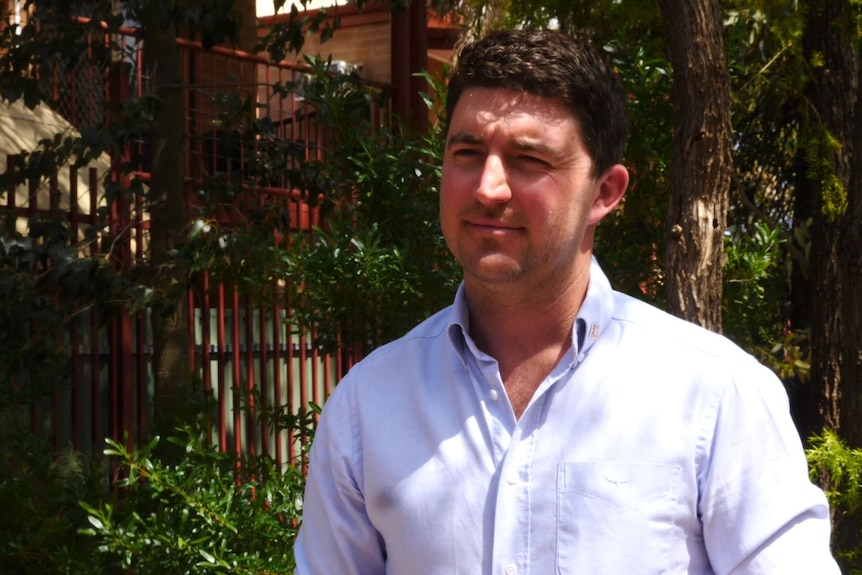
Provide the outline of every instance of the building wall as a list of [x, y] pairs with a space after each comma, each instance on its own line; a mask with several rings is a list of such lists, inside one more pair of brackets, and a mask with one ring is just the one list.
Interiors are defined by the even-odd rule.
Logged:
[[[299, 64], [304, 64], [303, 55], [320, 56], [324, 58], [330, 57], [334, 60], [341, 60], [362, 66], [362, 77], [369, 80], [386, 83], [391, 83], [391, 19], [388, 9], [384, 6], [369, 4], [360, 13], [354, 6], [340, 6], [330, 10], [336, 10], [341, 19], [341, 27], [330, 40], [323, 43], [319, 42], [319, 35], [307, 34], [302, 52], [294, 60]], [[261, 18], [259, 34], [263, 36], [272, 25], [287, 18], [284, 14]]]
[[235, 9], [238, 14], [239, 26], [239, 43], [236, 48], [246, 52], [253, 53], [257, 40], [256, 0], [234, 0]]
[[[325, 58], [331, 56], [333, 60], [341, 60], [362, 66], [362, 78], [385, 83], [391, 83], [391, 50], [390, 46], [391, 28], [388, 12], [383, 19], [358, 25], [344, 26], [328, 41], [321, 44], [318, 37], [312, 36], [306, 38], [303, 54], [319, 55]], [[297, 63], [303, 63], [302, 58], [298, 58]]]
[[[249, 58], [224, 52], [234, 49], [252, 56], [257, 42], [256, 0], [234, 0], [234, 13], [238, 27], [236, 44], [226, 42], [211, 49], [191, 45], [185, 46], [180, 50], [180, 62], [183, 79], [190, 87], [185, 93], [185, 122], [187, 174], [195, 178], [201, 178], [202, 174], [213, 170], [216, 163], [227, 161], [222, 155], [228, 152], [218, 149], [218, 141], [221, 131], [217, 117], [224, 108], [220, 101], [235, 95], [248, 100], [255, 98], [257, 93], [257, 64]], [[180, 31], [180, 36], [198, 42], [206, 40]]]

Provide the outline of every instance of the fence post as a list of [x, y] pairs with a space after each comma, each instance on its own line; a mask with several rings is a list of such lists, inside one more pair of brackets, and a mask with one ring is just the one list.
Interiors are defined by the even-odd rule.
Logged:
[[[136, 445], [141, 430], [135, 428], [134, 408], [145, 409], [141, 401], [135, 402], [133, 334], [133, 318], [124, 311], [114, 315], [108, 334], [109, 360], [109, 399], [111, 407], [110, 436], [118, 441], [123, 441], [123, 434], [127, 432], [127, 447], [132, 448]], [[110, 260], [123, 275], [130, 275], [132, 267], [131, 233], [132, 223], [132, 203], [129, 196], [130, 175], [124, 172], [123, 165], [129, 161], [130, 153], [127, 147], [113, 154], [111, 161], [111, 182], [119, 192], [110, 200], [109, 236], [112, 241]], [[108, 74], [108, 102], [118, 103], [130, 98], [130, 64], [124, 61], [111, 62]], [[143, 342], [138, 342], [138, 359], [143, 360]]]

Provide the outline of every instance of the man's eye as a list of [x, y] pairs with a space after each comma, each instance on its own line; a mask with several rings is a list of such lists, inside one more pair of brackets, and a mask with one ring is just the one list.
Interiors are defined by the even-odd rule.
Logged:
[[462, 149], [457, 149], [452, 152], [453, 155], [457, 157], [468, 157], [475, 156], [479, 154], [478, 150], [467, 148], [460, 148]]
[[534, 156], [524, 155], [518, 157], [518, 161], [528, 164], [539, 166], [549, 166], [548, 162], [541, 158]]

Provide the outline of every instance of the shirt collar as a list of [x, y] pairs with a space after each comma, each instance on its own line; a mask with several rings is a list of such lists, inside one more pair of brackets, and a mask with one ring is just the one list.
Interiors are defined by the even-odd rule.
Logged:
[[[447, 333], [451, 344], [459, 356], [463, 358], [466, 346], [475, 347], [469, 335], [469, 312], [466, 300], [464, 282], [462, 281], [457, 290], [451, 310], [449, 326], [447, 326]], [[473, 349], [474, 356], [478, 350]]]
[[[591, 347], [601, 336], [612, 317], [614, 304], [613, 291], [609, 281], [594, 256], [591, 262], [589, 283], [586, 296], [579, 310], [575, 324], [573, 336], [573, 341], [578, 341], [577, 358], [581, 361]], [[577, 338], [579, 324], [583, 332], [583, 338]]]

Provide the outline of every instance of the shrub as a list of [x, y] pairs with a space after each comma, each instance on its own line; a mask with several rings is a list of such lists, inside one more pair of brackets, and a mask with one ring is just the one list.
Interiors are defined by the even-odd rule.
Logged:
[[[292, 546], [300, 523], [304, 482], [301, 462], [280, 467], [268, 454], [253, 456], [224, 452], [204, 440], [203, 425], [182, 427], [164, 443], [157, 438], [141, 448], [130, 450], [110, 439], [105, 454], [118, 459], [121, 476], [119, 498], [94, 504], [82, 503], [90, 526], [81, 532], [93, 537], [105, 566], [134, 570], [136, 575], [165, 574], [229, 573], [239, 575], [292, 573], [294, 566]], [[316, 408], [299, 415], [286, 418], [293, 431], [310, 435], [313, 431], [313, 418]]]
[[822, 434], [809, 438], [810, 445], [806, 452], [812, 480], [822, 484], [830, 504], [833, 532], [833, 550], [847, 575], [862, 575], [862, 514], [862, 449], [849, 447], [832, 430], [824, 430]]

